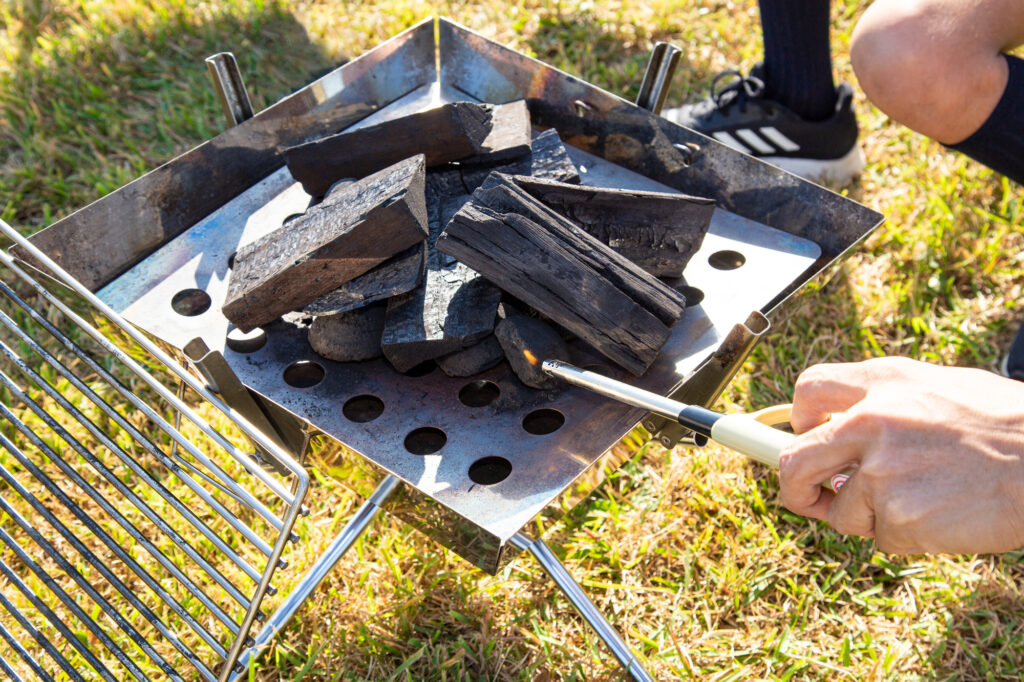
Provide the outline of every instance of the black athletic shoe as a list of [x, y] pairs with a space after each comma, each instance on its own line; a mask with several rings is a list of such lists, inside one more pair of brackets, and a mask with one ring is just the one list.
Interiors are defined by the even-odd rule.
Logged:
[[1007, 354], [1004, 358], [1001, 365], [1001, 373], [1010, 378], [1024, 381], [1024, 323], [1018, 330]]
[[673, 122], [698, 131], [742, 152], [752, 155], [815, 182], [845, 185], [860, 174], [865, 164], [863, 153], [857, 144], [858, 128], [852, 105], [853, 90], [848, 84], [842, 83], [838, 87], [834, 116], [822, 121], [806, 121], [782, 105], [765, 97], [765, 87], [759, 63], [747, 77], [736, 71], [724, 71], [713, 79], [710, 97], [697, 103], [667, 110], [662, 115]]

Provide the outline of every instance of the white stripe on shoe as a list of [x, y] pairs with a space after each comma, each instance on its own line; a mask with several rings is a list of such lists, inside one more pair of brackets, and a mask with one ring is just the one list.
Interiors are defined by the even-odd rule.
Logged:
[[719, 131], [712, 133], [713, 137], [722, 143], [736, 150], [749, 155], [752, 154], [751, 150], [727, 132], [723, 131]]
[[741, 140], [761, 154], [768, 154], [776, 152], [776, 149], [758, 136], [753, 130], [747, 129], [739, 129], [734, 132]]
[[843, 156], [836, 159], [826, 160], [784, 157], [760, 157], [764, 161], [816, 183], [840, 187], [847, 185], [860, 175], [865, 166], [865, 157], [859, 145], [856, 144]]
[[781, 150], [785, 152], [793, 152], [799, 150], [800, 146], [789, 138], [776, 128], [771, 126], [760, 127], [760, 133], [777, 146]]

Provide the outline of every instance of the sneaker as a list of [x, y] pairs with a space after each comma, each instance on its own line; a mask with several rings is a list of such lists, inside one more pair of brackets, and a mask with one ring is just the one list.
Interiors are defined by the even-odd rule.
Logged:
[[662, 115], [669, 120], [714, 138], [722, 143], [812, 181], [840, 186], [848, 184], [861, 173], [865, 164], [863, 153], [857, 144], [858, 128], [852, 106], [853, 90], [846, 82], [838, 85], [835, 112], [830, 118], [822, 121], [806, 121], [781, 104], [766, 98], [761, 65], [757, 64], [746, 77], [735, 69], [717, 74], [712, 82], [710, 96], [700, 102], [664, 111]]
[[1009, 378], [1019, 380], [1024, 380], [1024, 323], [1018, 330], [1006, 356], [1003, 359], [1000, 368], [1000, 373]]

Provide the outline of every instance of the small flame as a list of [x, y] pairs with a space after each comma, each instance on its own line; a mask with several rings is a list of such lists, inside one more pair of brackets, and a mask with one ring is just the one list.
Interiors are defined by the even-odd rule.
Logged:
[[527, 349], [523, 349], [523, 353], [529, 363], [534, 366], [538, 365], [539, 363], [538, 359]]

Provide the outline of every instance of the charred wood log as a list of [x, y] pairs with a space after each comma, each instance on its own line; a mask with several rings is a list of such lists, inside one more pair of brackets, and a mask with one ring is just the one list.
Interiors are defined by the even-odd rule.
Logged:
[[699, 248], [708, 229], [715, 207], [714, 200], [679, 194], [587, 187], [516, 175], [513, 182], [549, 207], [570, 219], [589, 233], [653, 275], [671, 277], [680, 275], [692, 256]]
[[529, 153], [531, 148], [529, 113], [523, 100], [501, 105], [457, 102], [371, 126], [326, 137], [286, 149], [284, 155], [290, 171], [308, 193], [316, 197], [323, 196], [332, 183], [343, 177], [363, 177], [414, 154], [424, 153], [427, 166], [435, 166], [473, 157], [475, 161], [509, 159]]
[[520, 189], [506, 176], [494, 175], [453, 218], [437, 242], [437, 250], [452, 256], [589, 343], [594, 348], [634, 374], [641, 375], [654, 360], [685, 308], [685, 298]]
[[305, 306], [304, 311], [317, 316], [328, 316], [343, 313], [411, 291], [421, 284], [425, 274], [427, 251], [425, 241], [415, 245]]
[[236, 256], [222, 313], [243, 332], [270, 321], [289, 311], [298, 309], [425, 239], [428, 231], [424, 191], [424, 157], [417, 155], [356, 182], [340, 186], [326, 199], [272, 233], [240, 248]]
[[580, 183], [580, 176], [556, 130], [550, 128], [533, 139], [530, 155], [514, 161], [496, 166], [484, 167], [467, 166], [463, 169], [462, 180], [467, 192], [471, 192], [483, 184], [490, 172], [496, 171], [509, 175], [521, 175], [568, 183]]

